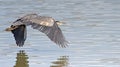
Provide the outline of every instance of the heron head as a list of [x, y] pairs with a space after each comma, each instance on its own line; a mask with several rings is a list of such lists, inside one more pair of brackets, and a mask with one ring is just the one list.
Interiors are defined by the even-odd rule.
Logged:
[[61, 25], [65, 24], [65, 22], [59, 21], [54, 21], [58, 24], [56, 25]]
[[11, 25], [11, 27], [5, 29], [5, 31], [11, 31], [19, 27], [16, 25], [17, 26]]

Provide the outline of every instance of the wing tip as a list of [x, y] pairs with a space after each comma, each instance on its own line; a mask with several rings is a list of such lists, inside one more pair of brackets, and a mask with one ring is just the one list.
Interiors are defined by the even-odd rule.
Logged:
[[17, 46], [22, 47], [23, 47], [24, 43], [25, 42], [16, 42]]
[[59, 45], [59, 47], [64, 48], [66, 48], [70, 46], [68, 45], [69, 43], [70, 42], [66, 41], [61, 43], [55, 43]]

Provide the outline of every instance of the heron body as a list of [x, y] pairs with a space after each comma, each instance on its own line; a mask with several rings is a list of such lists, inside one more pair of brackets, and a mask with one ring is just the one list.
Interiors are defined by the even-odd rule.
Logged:
[[26, 39], [27, 34], [26, 30], [26, 26], [30, 26], [29, 25], [34, 29], [36, 29], [43, 33], [45, 33], [51, 41], [55, 42], [57, 44], [62, 47], [66, 47], [68, 43], [68, 41], [66, 41], [65, 37], [64, 37], [60, 28], [59, 29], [57, 22], [59, 21], [55, 21], [52, 17], [42, 16], [40, 16], [36, 14], [28, 14], [20, 18], [13, 22], [13, 23], [10, 28], [7, 28], [6, 31], [11, 31], [13, 34], [16, 41], [16, 43], [19, 47], [23, 46]]

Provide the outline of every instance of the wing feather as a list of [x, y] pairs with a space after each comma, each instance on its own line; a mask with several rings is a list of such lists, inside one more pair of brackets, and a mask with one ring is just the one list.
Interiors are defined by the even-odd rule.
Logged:
[[18, 21], [20, 21], [25, 24], [28, 25], [35, 24], [33, 23], [44, 26], [50, 26], [48, 27], [53, 26], [54, 22], [54, 19], [51, 17], [44, 16], [40, 16], [36, 14], [29, 14], [27, 15], [26, 15], [17, 20]]
[[14, 37], [16, 41], [17, 46], [21, 46], [19, 47], [23, 46], [26, 39], [26, 34], [27, 36], [26, 31], [26, 26], [24, 25], [19, 25], [21, 26], [17, 26], [19, 27], [13, 30], [12, 31], [13, 35], [14, 33]]
[[32, 29], [36, 29], [44, 33], [49, 37], [51, 41], [55, 42], [57, 44], [62, 47], [66, 47], [68, 42], [66, 41], [64, 36], [63, 35], [61, 30], [56, 23], [52, 26], [53, 27], [39, 25], [34, 23], [35, 24], [30, 25], [34, 28]]

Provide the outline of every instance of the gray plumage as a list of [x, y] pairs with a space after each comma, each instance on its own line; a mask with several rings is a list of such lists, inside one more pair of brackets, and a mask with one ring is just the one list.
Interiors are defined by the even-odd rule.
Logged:
[[30, 26], [34, 29], [36, 29], [44, 33], [49, 37], [51, 41], [55, 42], [57, 44], [62, 47], [66, 47], [68, 42], [66, 41], [64, 36], [63, 35], [61, 30], [58, 26], [56, 22], [52, 17], [40, 16], [36, 14], [30, 14], [26, 15], [18, 19], [14, 22], [13, 23], [11, 26], [11, 28], [15, 28], [16, 29], [12, 29], [12, 34], [13, 32], [16, 42], [16, 44], [19, 46], [23, 46], [24, 44], [25, 39], [26, 41], [26, 26], [32, 25]]

